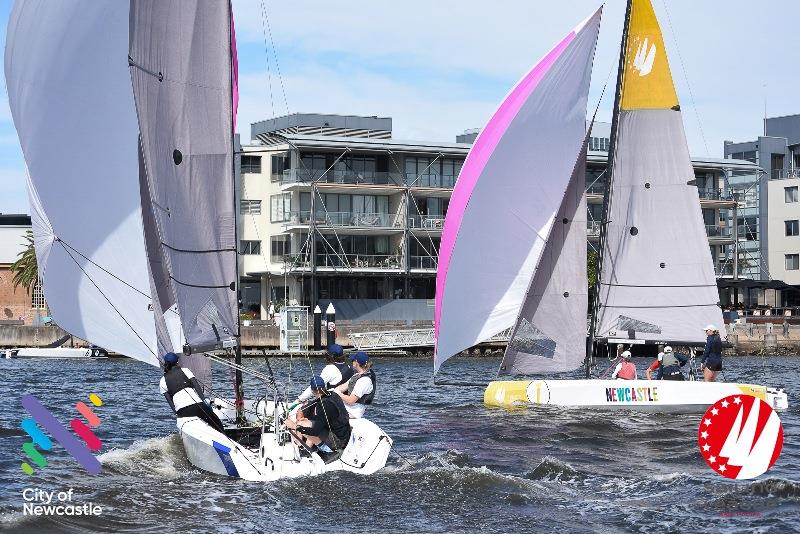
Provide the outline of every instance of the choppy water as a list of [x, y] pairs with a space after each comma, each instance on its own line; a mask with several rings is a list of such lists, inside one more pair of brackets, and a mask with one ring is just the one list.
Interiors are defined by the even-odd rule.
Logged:
[[[729, 531], [788, 532], [800, 529], [800, 399], [796, 396], [799, 358], [770, 358], [765, 369], [759, 358], [727, 358], [726, 380], [780, 383], [789, 387], [791, 409], [781, 415], [784, 428], [784, 450], [775, 467], [756, 481], [734, 482], [710, 472], [696, 450], [698, 415], [584, 414], [546, 408], [511, 412], [483, 407], [481, 388], [432, 387], [429, 359], [378, 359], [379, 393], [367, 414], [395, 439], [395, 450], [386, 469], [370, 478], [345, 473], [266, 484], [244, 482], [206, 474], [188, 465], [169, 408], [157, 391], [158, 370], [129, 360], [59, 361], [0, 360], [0, 396], [5, 408], [0, 416], [3, 451], [0, 467], [0, 529], [23, 532], [233, 532], [237, 531], [436, 532], [511, 532], [557, 530], [566, 532], [661, 531], [708, 532]], [[97, 433], [103, 442], [103, 473], [91, 477], [57, 444], [46, 456], [50, 464], [28, 477], [18, 467], [25, 458], [20, 448], [27, 437], [18, 427], [25, 413], [18, 399], [24, 392], [34, 393], [64, 423], [74, 416], [73, 403], [96, 391], [107, 403], [96, 411], [103, 421]], [[23, 490], [28, 487], [59, 491], [74, 488], [74, 504], [96, 503], [103, 508], [100, 517], [23, 517]], [[485, 381], [495, 375], [498, 359], [461, 358], [447, 365], [453, 379]], [[305, 385], [309, 371], [305, 359], [293, 359], [293, 394]], [[288, 381], [290, 360], [271, 361], [279, 380]], [[227, 371], [215, 374], [216, 389], [230, 391]], [[263, 362], [249, 360], [248, 365], [263, 367]], [[248, 382], [250, 393], [258, 388]]]

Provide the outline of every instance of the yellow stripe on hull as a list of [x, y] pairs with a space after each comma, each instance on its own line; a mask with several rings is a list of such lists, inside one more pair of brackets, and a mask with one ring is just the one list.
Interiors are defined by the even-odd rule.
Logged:
[[508, 408], [528, 404], [527, 388], [531, 381], [495, 381], [489, 383], [484, 395], [484, 403], [488, 406]]

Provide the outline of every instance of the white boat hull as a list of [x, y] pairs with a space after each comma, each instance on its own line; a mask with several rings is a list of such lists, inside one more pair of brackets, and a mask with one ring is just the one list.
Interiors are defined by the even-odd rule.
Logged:
[[[378, 426], [366, 419], [351, 419], [352, 432], [350, 440], [340, 458], [327, 464], [317, 453], [302, 456], [298, 447], [290, 438], [279, 441], [271, 426], [265, 427], [260, 436], [258, 447], [247, 447], [216, 430], [199, 418], [177, 418], [177, 425], [189, 462], [196, 467], [215, 474], [252, 481], [270, 482], [285, 478], [318, 475], [333, 471], [346, 471], [363, 474], [372, 474], [385, 466], [393, 441]], [[216, 400], [215, 411], [224, 421], [233, 414], [229, 408], [218, 408], [221, 404]], [[258, 405], [262, 413], [272, 414], [275, 405], [270, 402], [264, 407], [263, 402]], [[251, 422], [258, 428], [257, 418], [253, 415], [247, 415]], [[252, 413], [253, 405], [251, 401], [247, 406]]]
[[628, 409], [657, 412], [703, 412], [711, 405], [725, 396], [741, 394], [754, 396], [763, 400], [778, 411], [788, 409], [787, 395], [783, 390], [759, 385], [718, 382], [649, 380], [614, 380], [586, 379], [582, 380], [551, 380], [499, 381], [491, 382], [485, 391], [484, 402], [488, 405], [508, 408], [531, 405], [551, 405], [576, 408], [609, 409]]
[[5, 352], [5, 358], [82, 358], [101, 357], [102, 351], [99, 349], [59, 347], [57, 348], [30, 348], [8, 349]]

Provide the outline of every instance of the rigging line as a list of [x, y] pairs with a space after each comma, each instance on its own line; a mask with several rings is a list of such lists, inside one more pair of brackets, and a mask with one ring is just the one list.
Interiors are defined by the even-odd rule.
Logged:
[[182, 249], [174, 247], [162, 241], [160, 244], [169, 249], [173, 251], [182, 253], [199, 254], [213, 253], [228, 252], [237, 252], [236, 248], [209, 249], [202, 250]]
[[158, 357], [152, 349], [144, 340], [135, 328], [127, 321], [123, 315], [111, 301], [108, 296], [104, 293], [87, 272], [83, 268], [80, 264], [64, 245], [62, 241], [58, 241], [76, 265], [103, 297], [117, 314], [143, 344], [152, 355], [158, 359]]
[[262, 25], [262, 32], [264, 41], [266, 65], [268, 78], [268, 87], [272, 112], [272, 116], [276, 118], [274, 103], [271, 78], [271, 73], [269, 52], [268, 48], [266, 30], [266, 10], [264, 1], [262, 0], [261, 3]]
[[698, 124], [707, 154], [711, 153], [709, 149], [700, 117], [686, 69], [678, 43], [676, 34], [672, 24], [668, 8], [666, 2], [662, 0], [662, 4], [667, 17], [667, 19], [679, 59], [684, 77], [687, 86], [698, 123]]
[[264, 10], [264, 17], [273, 53], [273, 57], [279, 81], [281, 88], [287, 115], [289, 114], [289, 108], [283, 79], [278, 58], [277, 51], [272, 34], [270, 20], [269, 22], [268, 10], [265, 5], [265, 1], [262, 0], [262, 6]]
[[140, 294], [148, 299], [153, 300], [151, 295], [140, 290], [90, 259], [61, 238], [55, 235], [55, 241], [59, 242], [63, 247], [68, 248], [76, 253], [82, 258], [96, 267], [121, 283]]
[[206, 289], [218, 289], [225, 288], [233, 290], [235, 289], [235, 283], [233, 282], [228, 285], [207, 285], [186, 283], [181, 281], [177, 279], [173, 276], [169, 274], [169, 278], [178, 284], [182, 286], [195, 288]]

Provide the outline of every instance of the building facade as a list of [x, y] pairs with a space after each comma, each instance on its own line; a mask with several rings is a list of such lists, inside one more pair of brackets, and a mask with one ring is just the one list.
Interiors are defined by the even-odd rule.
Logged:
[[46, 304], [41, 287], [38, 283], [32, 288], [30, 293], [21, 287], [15, 288], [12, 281], [13, 277], [11, 266], [18, 258], [19, 254], [26, 248], [25, 233], [32, 228], [30, 215], [14, 214], [0, 214], [0, 324], [39, 324], [43, 316], [47, 315], [46, 310]]
[[[455, 182], [478, 130], [466, 130], [455, 143], [393, 140], [390, 118], [295, 114], [251, 124], [251, 144], [241, 146], [239, 162], [240, 238], [243, 308], [254, 317], [266, 318], [270, 304], [290, 300], [313, 306], [319, 301], [354, 299], [433, 299], [439, 246], [443, 223]], [[758, 167], [749, 161], [703, 159], [693, 162], [712, 256], [718, 273], [732, 270], [737, 205], [728, 183], [734, 173], [757, 175]], [[608, 153], [608, 124], [596, 122], [590, 141], [587, 169], [590, 248], [597, 246]]]

